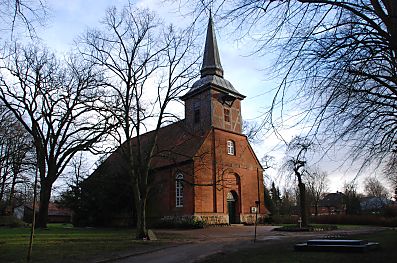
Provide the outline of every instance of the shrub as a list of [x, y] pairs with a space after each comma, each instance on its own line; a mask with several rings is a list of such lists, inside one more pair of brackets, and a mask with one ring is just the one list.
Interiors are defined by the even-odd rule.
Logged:
[[267, 216], [261, 219], [263, 220], [258, 223], [262, 224], [270, 224], [274, 223], [273, 217], [271, 216]]
[[385, 207], [383, 212], [385, 217], [397, 217], [397, 206], [393, 205], [395, 206], [387, 206]]
[[350, 225], [348, 224], [359, 225], [367, 225], [382, 226], [393, 227], [397, 226], [397, 217], [387, 217], [376, 215], [328, 215], [324, 216], [310, 217], [310, 223], [325, 224], [345, 224]]
[[299, 216], [295, 215], [274, 215], [270, 217], [272, 218], [271, 219], [272, 223], [277, 224], [297, 224], [299, 219]]
[[189, 229], [193, 229], [204, 228], [205, 224], [202, 220], [198, 220], [196, 217], [182, 216], [167, 216], [162, 218], [158, 221], [153, 224], [152, 227], [157, 228], [172, 228]]
[[15, 227], [22, 227], [26, 226], [26, 223], [19, 219], [14, 217], [15, 216], [0, 216], [0, 226]]
[[308, 232], [325, 231], [336, 230], [337, 228], [337, 226], [333, 225], [310, 225], [307, 227], [300, 227], [297, 225], [288, 225], [290, 226], [285, 226], [273, 229], [276, 231], [297, 232]]

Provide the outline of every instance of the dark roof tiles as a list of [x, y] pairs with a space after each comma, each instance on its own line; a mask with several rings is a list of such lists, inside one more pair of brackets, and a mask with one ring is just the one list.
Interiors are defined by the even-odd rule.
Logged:
[[194, 95], [211, 87], [219, 90], [226, 93], [234, 96], [240, 99], [246, 98], [245, 96], [239, 93], [232, 85], [229, 81], [223, 78], [223, 69], [221, 64], [217, 42], [213, 23], [212, 16], [210, 16], [208, 24], [207, 33], [204, 52], [202, 68], [201, 69], [201, 78], [194, 83], [192, 87], [181, 99], [184, 100]]
[[207, 31], [205, 46], [202, 66], [201, 71], [201, 77], [204, 77], [208, 75], [217, 75], [223, 78], [223, 71], [220, 59], [218, 47], [213, 23], [212, 16], [210, 16], [208, 24]]

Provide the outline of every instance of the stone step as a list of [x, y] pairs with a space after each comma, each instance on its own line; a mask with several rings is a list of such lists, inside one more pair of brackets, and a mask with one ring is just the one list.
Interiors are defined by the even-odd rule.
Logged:
[[336, 240], [328, 239], [318, 239], [314, 240], [309, 240], [307, 241], [307, 245], [364, 245], [368, 243], [368, 241], [362, 240], [344, 240], [334, 239]]
[[370, 242], [362, 240], [336, 240], [320, 239], [315, 240], [308, 240], [307, 242], [303, 243], [296, 244], [294, 247], [296, 251], [322, 251], [343, 252], [363, 252], [379, 248], [379, 243], [375, 242]]

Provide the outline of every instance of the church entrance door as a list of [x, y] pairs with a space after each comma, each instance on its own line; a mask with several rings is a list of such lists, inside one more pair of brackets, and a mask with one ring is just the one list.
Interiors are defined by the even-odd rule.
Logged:
[[236, 192], [234, 191], [232, 191], [227, 194], [227, 195], [228, 217], [229, 215], [229, 224], [234, 224], [239, 223], [239, 221], [237, 217], [237, 205], [238, 197]]

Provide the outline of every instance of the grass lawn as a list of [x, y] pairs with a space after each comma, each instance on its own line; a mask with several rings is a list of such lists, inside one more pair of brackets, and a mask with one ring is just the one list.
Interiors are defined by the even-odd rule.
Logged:
[[203, 262], [209, 263], [212, 262], [225, 262], [229, 263], [238, 262], [270, 262], [274, 263], [285, 262], [325, 263], [332, 262], [345, 263], [349, 262], [371, 263], [375, 262], [379, 263], [390, 262], [397, 262], [397, 251], [396, 247], [397, 241], [397, 230], [387, 230], [385, 231], [371, 234], [350, 236], [345, 239], [360, 239], [379, 242], [381, 246], [379, 250], [362, 253], [313, 252], [295, 252], [293, 246], [296, 242], [291, 240], [282, 242], [277, 242], [273, 244], [257, 243], [256, 247], [242, 250], [226, 254], [217, 254], [210, 257]]
[[[134, 241], [135, 233], [133, 229], [80, 228], [76, 228], [66, 225], [62, 225], [50, 224], [48, 229], [37, 229], [35, 233], [35, 237], [33, 245], [32, 262], [84, 262], [94, 258], [103, 259], [119, 252], [126, 251], [133, 253], [155, 248], [162, 245], [165, 245], [178, 238], [174, 236], [159, 236], [160, 241]], [[27, 252], [30, 234], [30, 228], [6, 228], [0, 228], [0, 262], [26, 262]]]

